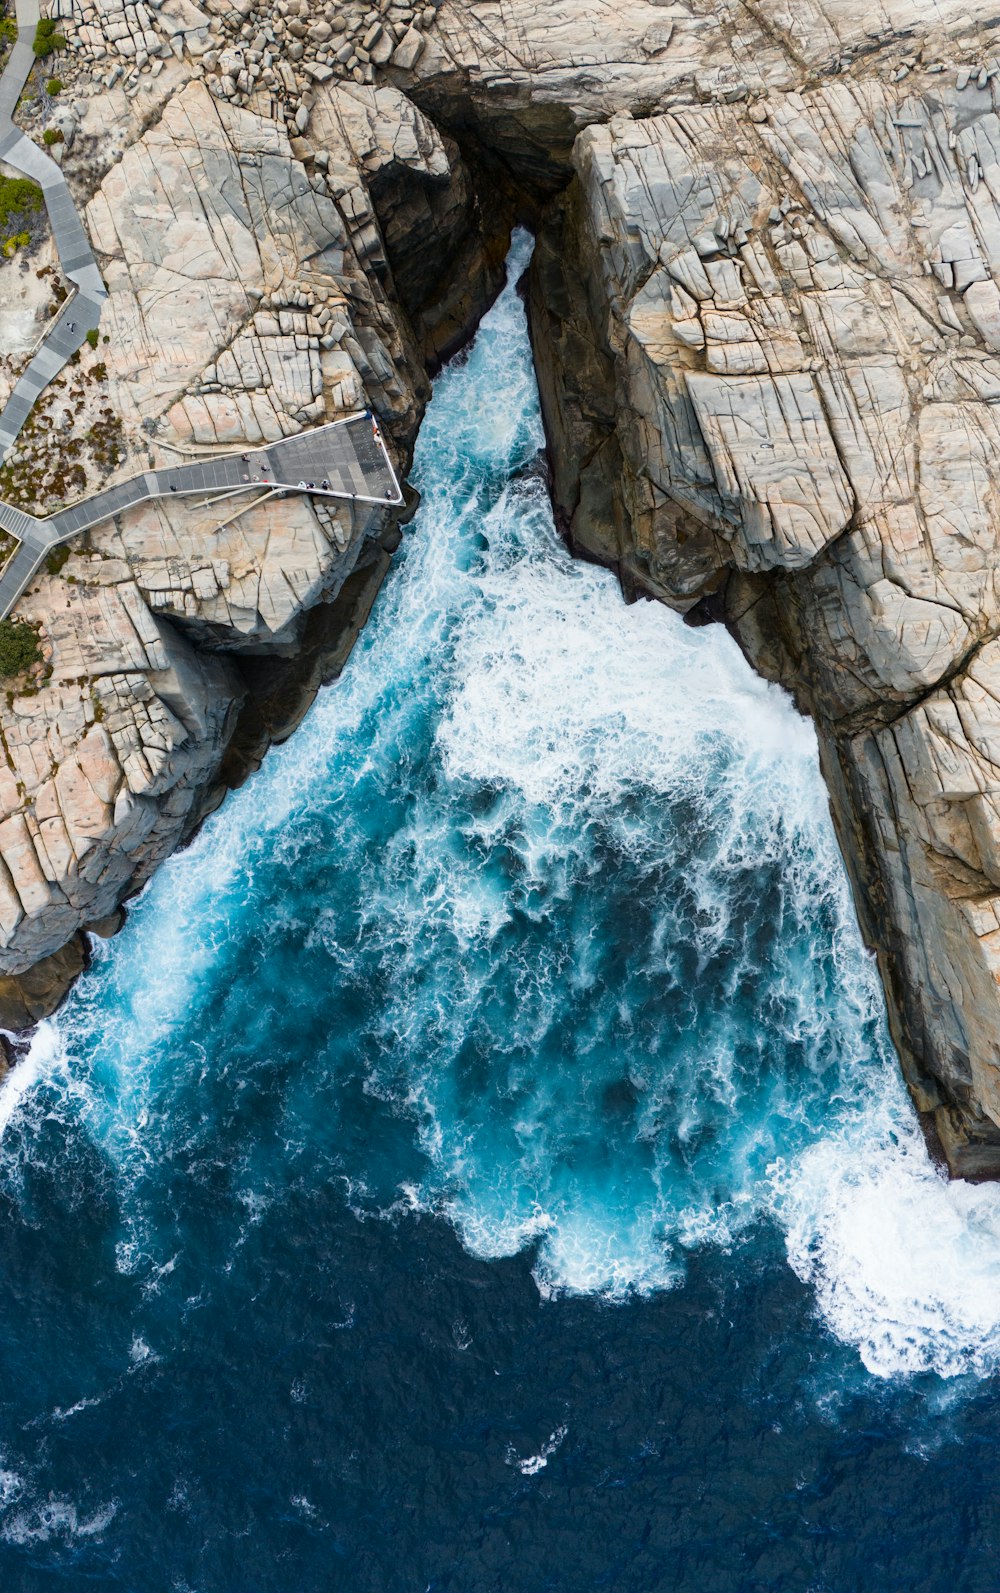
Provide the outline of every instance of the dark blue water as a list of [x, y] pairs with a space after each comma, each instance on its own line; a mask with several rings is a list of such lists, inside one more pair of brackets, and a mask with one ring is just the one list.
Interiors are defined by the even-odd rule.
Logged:
[[343, 681], [322, 696], [304, 727], [168, 866], [0, 1094], [0, 1586], [264, 1593], [580, 1590], [987, 1590], [999, 1583], [996, 1366], [1000, 1349], [1000, 1193], [944, 1184], [929, 1165], [897, 1077], [873, 967], [860, 944], [826, 810], [811, 731], [779, 693], [752, 676], [722, 631], [692, 631], [654, 604], [625, 608], [610, 576], [567, 559], [554, 533], [538, 462], [540, 427], [521, 304], [509, 287], [466, 358], [440, 378], [415, 462], [424, 504]]

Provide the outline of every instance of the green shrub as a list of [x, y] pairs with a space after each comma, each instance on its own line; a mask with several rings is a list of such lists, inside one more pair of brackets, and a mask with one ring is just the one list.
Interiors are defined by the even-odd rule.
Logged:
[[33, 48], [35, 56], [43, 59], [66, 46], [66, 38], [56, 32], [56, 25], [54, 20], [49, 18], [42, 18], [37, 25]]
[[0, 48], [13, 44], [17, 38], [17, 24], [14, 18], [0, 18]]
[[63, 81], [57, 77], [53, 77], [46, 82], [46, 91], [49, 95], [54, 97], [60, 93], [64, 86]]
[[92, 328], [87, 331], [86, 340], [91, 349], [97, 349], [99, 335], [96, 328]]
[[56, 546], [46, 555], [45, 564], [47, 571], [54, 576], [61, 572], [71, 555], [71, 548], [64, 543]]
[[9, 678], [23, 673], [42, 658], [38, 636], [33, 627], [27, 623], [5, 619], [0, 622], [0, 677]]
[[49, 147], [64, 142], [64, 135], [61, 130], [54, 128], [46, 128], [42, 136], [44, 144]]
[[24, 177], [10, 178], [0, 177], [0, 227], [6, 226], [13, 214], [24, 215], [41, 211], [44, 202], [41, 188], [29, 179]]

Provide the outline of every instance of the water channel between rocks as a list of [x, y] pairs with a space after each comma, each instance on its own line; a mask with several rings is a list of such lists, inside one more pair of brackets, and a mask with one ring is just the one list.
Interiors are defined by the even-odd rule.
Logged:
[[[516, 238], [507, 287], [468, 352], [438, 378], [413, 467], [423, 504], [341, 682], [322, 693], [303, 727], [158, 876], [0, 1094], [0, 1250], [5, 1298], [0, 1376], [0, 1569], [7, 1589], [58, 1581], [135, 1589], [319, 1589], [777, 1586], [804, 1516], [816, 1525], [814, 1586], [855, 1586], [874, 1555], [857, 1504], [932, 1486], [946, 1514], [950, 1487], [990, 1497], [987, 1459], [948, 1469], [948, 1447], [969, 1423], [995, 1433], [990, 1380], [1000, 1354], [1000, 1190], [947, 1183], [930, 1166], [888, 1042], [875, 966], [860, 942], [807, 721], [750, 670], [723, 629], [693, 630], [653, 603], [626, 606], [610, 574], [571, 560], [555, 535], [540, 460], [542, 435], [523, 308], [514, 286], [531, 246]], [[892, 1577], [959, 1552], [939, 1521], [884, 1550]], [[963, 1545], [968, 1589], [994, 1550], [986, 1519]]]

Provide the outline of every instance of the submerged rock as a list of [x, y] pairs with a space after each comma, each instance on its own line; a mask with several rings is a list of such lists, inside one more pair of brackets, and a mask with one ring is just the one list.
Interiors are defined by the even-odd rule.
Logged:
[[[59, 951], [41, 959], [18, 977], [0, 975], [0, 1028], [13, 1031], [24, 1030], [52, 1014], [60, 1004], [74, 982], [87, 966], [88, 958], [85, 936], [77, 932]], [[13, 1049], [5, 1037], [0, 1036], [0, 1079], [6, 1073], [14, 1058]]]

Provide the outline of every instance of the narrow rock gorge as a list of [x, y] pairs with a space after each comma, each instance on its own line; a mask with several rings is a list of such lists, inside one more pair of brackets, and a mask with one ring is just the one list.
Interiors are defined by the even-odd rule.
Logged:
[[482, 8], [451, 7], [439, 13], [440, 50], [424, 54], [412, 92], [452, 126], [467, 126], [537, 190], [551, 189], [564, 162], [570, 180], [544, 212], [532, 283], [533, 335], [553, 460], [556, 506], [573, 547], [618, 569], [626, 594], [649, 593], [700, 620], [725, 620], [758, 670], [785, 685], [816, 722], [831, 801], [866, 937], [879, 956], [897, 1051], [933, 1146], [964, 1177], [994, 1177], [1000, 1170], [1000, 939], [996, 760], [1000, 752], [995, 401], [1000, 394], [999, 122], [996, 111], [1000, 62], [966, 12], [940, 13], [932, 34], [899, 8], [861, 19], [850, 7], [808, 8], [765, 24], [752, 8], [633, 7], [588, 18], [586, 44], [568, 10], [505, 17], [501, 48]]
[[[529, 219], [539, 235], [530, 281], [531, 320], [559, 519], [574, 550], [616, 568], [627, 596], [657, 597], [699, 622], [726, 622], [757, 669], [788, 688], [817, 724], [824, 770], [864, 932], [880, 961], [896, 1047], [932, 1143], [962, 1177], [1000, 1176], [1000, 592], [1000, 500], [994, 487], [1000, 391], [1000, 69], [987, 12], [941, 5], [930, 23], [899, 2], [868, 11], [836, 1], [767, 15], [754, 5], [484, 3], [236, 6], [180, 0], [58, 0], [66, 86], [55, 100], [39, 89], [21, 120], [34, 137], [51, 128], [110, 290], [98, 345], [46, 396], [0, 475], [0, 495], [35, 507], [201, 449], [274, 439], [364, 405], [377, 413], [405, 468], [435, 365], [463, 342], [495, 291], [512, 218]], [[119, 906], [295, 720], [362, 624], [398, 533], [385, 511], [325, 511], [301, 498], [254, 510], [217, 529], [217, 510], [158, 504], [97, 529], [35, 585], [21, 609], [39, 628], [45, 663], [8, 693], [0, 796], [2, 1017], [14, 1027], [47, 1012], [84, 959], [83, 930], [114, 928]], [[44, 237], [0, 266], [5, 304], [18, 295], [43, 318], [56, 276]], [[0, 380], [16, 378], [17, 347]]]

